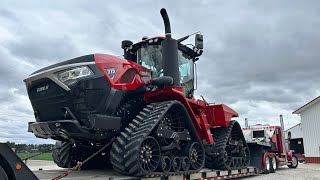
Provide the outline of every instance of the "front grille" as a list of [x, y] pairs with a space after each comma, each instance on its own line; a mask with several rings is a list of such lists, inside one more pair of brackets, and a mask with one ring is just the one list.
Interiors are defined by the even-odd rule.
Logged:
[[65, 119], [70, 118], [70, 114], [66, 113], [66, 107], [72, 111], [73, 107], [72, 103], [72, 99], [69, 92], [63, 89], [54, 82], [47, 78], [45, 78], [32, 82], [32, 86], [29, 91], [29, 96], [32, 105], [35, 112], [35, 115], [38, 121], [49, 121]]
[[95, 72], [97, 76], [81, 80], [77, 83], [71, 86], [70, 87], [70, 91], [66, 91], [50, 79], [47, 78], [33, 81], [31, 87], [28, 87], [29, 91], [28, 91], [30, 100], [34, 110], [37, 122], [44, 122], [62, 120], [69, 120], [73, 119], [78, 120], [80, 124], [87, 127], [91, 125], [88, 117], [92, 114], [102, 114], [111, 116], [115, 110], [119, 103], [121, 98], [126, 91], [114, 90], [111, 93], [111, 87], [104, 77]]

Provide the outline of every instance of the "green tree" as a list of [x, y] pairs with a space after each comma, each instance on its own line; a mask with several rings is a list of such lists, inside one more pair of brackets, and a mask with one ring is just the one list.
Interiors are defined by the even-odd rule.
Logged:
[[11, 148], [15, 148], [15, 142], [13, 142], [7, 141], [6, 144]]

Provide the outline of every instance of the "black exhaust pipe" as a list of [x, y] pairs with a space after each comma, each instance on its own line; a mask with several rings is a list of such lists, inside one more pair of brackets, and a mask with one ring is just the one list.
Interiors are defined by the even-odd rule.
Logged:
[[171, 28], [169, 19], [166, 9], [162, 8], [160, 11], [162, 17], [164, 22], [165, 29], [165, 33], [166, 39], [171, 39]]
[[169, 18], [166, 9], [162, 8], [160, 11], [162, 17], [164, 22], [165, 30], [165, 35], [166, 39], [161, 42], [162, 48], [162, 60], [163, 64], [164, 76], [168, 76], [172, 77], [173, 81], [173, 86], [180, 86], [180, 75], [179, 71], [178, 52], [178, 47], [177, 40], [171, 38], [171, 30]]

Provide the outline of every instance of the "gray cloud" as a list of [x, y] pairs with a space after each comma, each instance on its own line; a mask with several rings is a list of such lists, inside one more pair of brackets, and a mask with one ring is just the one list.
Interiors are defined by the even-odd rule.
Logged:
[[[271, 124], [278, 124], [278, 114], [283, 113], [288, 127], [300, 121], [298, 116], [291, 115], [291, 112], [313, 98], [319, 95], [320, 65], [318, 49], [320, 41], [318, 34], [320, 27], [318, 1], [231, 1], [226, 2], [216, 1], [145, 1], [141, 0], [133, 2], [123, 1], [72, 1], [45, 2], [35, 0], [30, 2], [1, 1], [0, 6], [0, 87], [0, 114], [13, 114], [30, 117], [24, 120], [10, 116], [10, 122], [0, 115], [0, 122], [6, 125], [0, 127], [0, 140], [12, 139], [19, 142], [34, 141], [31, 134], [26, 134], [26, 121], [33, 121], [31, 104], [30, 106], [22, 80], [34, 71], [45, 66], [75, 57], [96, 52], [120, 55], [122, 51], [120, 47], [121, 40], [128, 39], [139, 41], [143, 35], [154, 36], [163, 34], [163, 23], [158, 11], [163, 7], [167, 8], [172, 22], [173, 37], [179, 37], [199, 30], [205, 35], [205, 51], [198, 64], [198, 89], [196, 95], [203, 95], [208, 101], [227, 104], [239, 112], [240, 116], [239, 120], [242, 124], [244, 117], [248, 117], [252, 123], [267, 122]], [[19, 131], [13, 129], [15, 125], [20, 126]]]

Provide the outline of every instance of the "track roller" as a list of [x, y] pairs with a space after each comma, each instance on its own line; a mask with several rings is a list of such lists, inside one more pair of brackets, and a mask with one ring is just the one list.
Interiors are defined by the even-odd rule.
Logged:
[[171, 159], [167, 156], [162, 156], [161, 159], [160, 163], [158, 167], [158, 170], [161, 172], [169, 172], [171, 168]]
[[180, 171], [181, 167], [181, 161], [180, 157], [176, 156], [172, 158], [172, 171], [176, 172]]
[[184, 172], [185, 171], [189, 170], [190, 166], [190, 159], [187, 157], [181, 157], [181, 168]]

